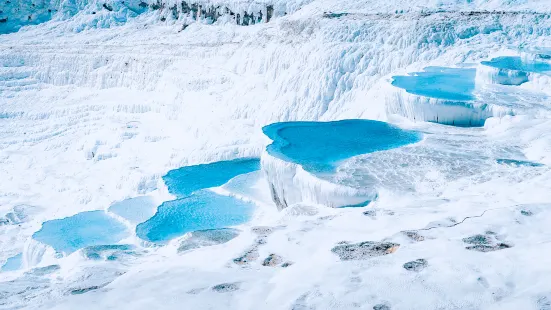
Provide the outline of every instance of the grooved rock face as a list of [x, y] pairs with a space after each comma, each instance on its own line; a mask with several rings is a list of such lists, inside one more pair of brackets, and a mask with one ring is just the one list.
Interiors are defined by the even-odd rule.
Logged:
[[360, 243], [352, 244], [340, 244], [332, 248], [332, 252], [339, 256], [340, 260], [361, 260], [379, 256], [387, 255], [393, 253], [398, 249], [400, 245], [395, 243], [387, 242], [379, 242], [365, 241]]

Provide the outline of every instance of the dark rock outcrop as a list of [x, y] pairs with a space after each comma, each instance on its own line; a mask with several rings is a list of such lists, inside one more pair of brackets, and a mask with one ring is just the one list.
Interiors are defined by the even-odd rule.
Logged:
[[224, 293], [231, 292], [239, 290], [240, 286], [240, 282], [234, 282], [232, 283], [224, 283], [216, 285], [212, 287], [212, 290], [219, 293]]
[[413, 271], [417, 272], [422, 270], [428, 266], [428, 262], [424, 259], [419, 259], [412, 261], [408, 262], [403, 265], [404, 268], [409, 271]]

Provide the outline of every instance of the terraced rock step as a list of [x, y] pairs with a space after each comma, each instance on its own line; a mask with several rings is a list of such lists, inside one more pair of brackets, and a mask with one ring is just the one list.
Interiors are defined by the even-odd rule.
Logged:
[[486, 105], [475, 102], [475, 84], [476, 70], [472, 68], [460, 68], [426, 67], [425, 71], [412, 73], [406, 76], [394, 76], [391, 85], [397, 88], [387, 97], [387, 114], [397, 114], [408, 118], [414, 121], [425, 121], [457, 126], [482, 126], [487, 118], [493, 116], [493, 111]]
[[551, 65], [544, 62], [525, 62], [519, 57], [503, 57], [484, 62], [477, 68], [458, 68], [428, 67], [422, 72], [416, 72], [403, 76], [394, 76], [391, 85], [395, 87], [386, 98], [386, 106], [387, 114], [396, 114], [410, 119], [414, 121], [424, 121], [463, 127], [474, 127], [483, 126], [486, 120], [491, 117], [502, 117], [508, 115], [526, 114], [537, 113], [542, 110], [549, 110], [548, 104], [549, 96], [542, 92], [506, 87], [510, 85], [519, 85], [528, 81], [531, 73], [546, 74], [551, 73]]
[[550, 62], [551, 60], [551, 48], [549, 47], [526, 47], [520, 50], [523, 52], [521, 54], [522, 58], [527, 61], [537, 61]]
[[286, 122], [272, 124], [264, 127], [263, 131], [273, 142], [267, 146], [266, 151], [262, 156], [262, 169], [266, 174], [273, 200], [280, 210], [292, 204], [303, 202], [321, 204], [332, 207], [355, 206], [364, 206], [377, 197], [376, 189], [367, 187], [357, 188], [343, 186], [331, 178], [338, 164], [348, 158], [362, 154], [382, 151], [403, 146], [420, 140], [421, 134], [411, 131], [404, 130], [383, 122], [356, 119], [330, 122]]
[[544, 75], [551, 76], [551, 64], [540, 61], [524, 59], [518, 56], [512, 57], [511, 56], [494, 58], [489, 61], [482, 61], [481, 64], [478, 75], [480, 80], [490, 84], [513, 85], [517, 86], [527, 82], [536, 75]]
[[411, 94], [427, 97], [446, 100], [454, 102], [469, 101], [474, 99], [476, 69], [470, 68], [456, 68], [434, 67], [426, 67], [423, 72], [416, 72], [412, 73], [407, 76], [394, 76], [391, 85], [404, 89]]

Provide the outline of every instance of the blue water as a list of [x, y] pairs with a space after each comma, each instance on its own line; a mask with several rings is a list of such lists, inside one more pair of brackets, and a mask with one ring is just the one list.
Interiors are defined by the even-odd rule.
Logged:
[[356, 204], [352, 204], [348, 205], [340, 206], [337, 208], [360, 208], [367, 207], [370, 203], [376, 199], [377, 198], [371, 200], [367, 200]]
[[394, 148], [419, 141], [422, 137], [419, 133], [400, 129], [387, 123], [377, 121], [359, 120], [346, 120], [330, 122], [289, 122], [275, 123], [264, 127], [263, 132], [274, 142], [267, 147], [268, 153], [284, 160], [299, 164], [306, 170], [310, 172], [332, 172], [339, 161], [357, 155]]
[[196, 230], [214, 229], [237, 225], [246, 222], [250, 217], [254, 210], [254, 206], [250, 203], [227, 196], [222, 196], [208, 190], [201, 190], [190, 195], [190, 196], [163, 203], [158, 209], [156, 214], [151, 218], [145, 222], [138, 225], [136, 229], [137, 236], [144, 240], [155, 242], [163, 242]]
[[543, 73], [551, 71], [551, 64], [543, 62], [528, 62], [524, 61], [519, 57], [511, 57], [506, 56], [495, 58], [489, 61], [482, 61], [481, 64], [499, 69], [513, 70], [520, 71], [528, 72]]
[[409, 93], [416, 95], [434, 98], [456, 101], [465, 101], [474, 100], [473, 92], [475, 88], [475, 83], [476, 69], [468, 68], [455, 68], [433, 67], [426, 67], [423, 72], [416, 72], [406, 76], [394, 76], [391, 85], [404, 89]]
[[22, 264], [22, 253], [20, 253], [16, 255], [7, 259], [6, 263], [2, 266], [0, 270], [4, 272], [17, 270], [21, 268]]
[[234, 177], [238, 175], [255, 171], [260, 169], [260, 160], [257, 158], [243, 158], [227, 161], [222, 161], [211, 163], [184, 167], [169, 171], [163, 178], [164, 181], [168, 188], [169, 192], [179, 198], [187, 196], [196, 191], [207, 188], [220, 186], [224, 184]]
[[151, 198], [146, 196], [142, 196], [128, 199], [115, 203], [110, 206], [108, 210], [113, 213], [118, 215], [126, 219], [131, 223], [136, 224], [145, 221], [154, 215], [156, 211], [156, 204]]
[[79, 213], [70, 217], [43, 222], [41, 229], [33, 234], [33, 238], [38, 241], [44, 243], [53, 247], [56, 251], [68, 254], [85, 247], [94, 245], [111, 244], [115, 243], [128, 236], [128, 232], [123, 224], [110, 217], [103, 211], [91, 211]]

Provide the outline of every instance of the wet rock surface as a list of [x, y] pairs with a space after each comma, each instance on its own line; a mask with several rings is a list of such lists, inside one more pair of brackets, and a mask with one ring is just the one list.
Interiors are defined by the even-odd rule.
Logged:
[[340, 259], [344, 261], [349, 260], [361, 260], [379, 256], [387, 255], [393, 253], [398, 249], [400, 245], [395, 243], [387, 242], [379, 242], [365, 241], [360, 243], [350, 244], [347, 243], [343, 244], [339, 244], [332, 248], [332, 252], [339, 256]]
[[428, 266], [428, 262], [424, 259], [419, 259], [412, 261], [408, 262], [403, 265], [403, 268], [409, 271], [413, 271], [417, 272], [422, 270], [426, 268]]
[[236, 229], [225, 228], [221, 229], [204, 230], [192, 232], [190, 237], [180, 242], [180, 245], [177, 252], [182, 252], [203, 247], [216, 245], [226, 243], [233, 239], [239, 235], [240, 231]]

